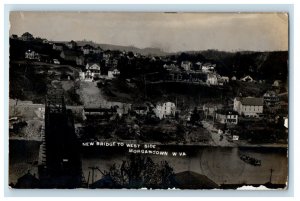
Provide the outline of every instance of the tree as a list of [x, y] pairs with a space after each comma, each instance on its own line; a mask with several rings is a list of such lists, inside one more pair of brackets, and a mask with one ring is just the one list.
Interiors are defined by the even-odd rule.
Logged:
[[195, 123], [199, 121], [200, 119], [200, 114], [198, 112], [197, 107], [195, 107], [192, 114], [190, 119], [191, 123]]
[[162, 161], [159, 163], [154, 163], [150, 157], [145, 157], [139, 154], [132, 154], [129, 158], [129, 160], [124, 160], [118, 168], [116, 164], [112, 165], [108, 173], [117, 186], [120, 186], [130, 188], [140, 188], [144, 187], [149, 188], [167, 188], [171, 187], [171, 176], [174, 176], [173, 168], [169, 165], [167, 161]]

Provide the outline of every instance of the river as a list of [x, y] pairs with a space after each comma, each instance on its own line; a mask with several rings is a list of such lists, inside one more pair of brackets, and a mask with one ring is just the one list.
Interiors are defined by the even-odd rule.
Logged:
[[[154, 155], [150, 157], [156, 162], [166, 160], [173, 168], [175, 173], [190, 170], [206, 176], [218, 184], [263, 184], [269, 181], [271, 172], [270, 170], [273, 169], [272, 176], [272, 183], [277, 184], [285, 184], [287, 180], [288, 168], [288, 164], [287, 149], [281, 148], [265, 148], [209, 147], [193, 146], [186, 147], [176, 145], [172, 146], [161, 146], [160, 149], [168, 152], [168, 156]], [[30, 168], [32, 173], [37, 173], [37, 168], [33, 161], [38, 161], [38, 155], [40, 142], [35, 141], [15, 140], [10, 140], [9, 175], [9, 181], [15, 183], [18, 177], [23, 176]], [[127, 148], [106, 147], [102, 147], [95, 150], [88, 151], [84, 149], [82, 156], [82, 167], [85, 178], [87, 179], [90, 170], [89, 167], [96, 166], [103, 171], [108, 171], [111, 166], [115, 163], [119, 166], [129, 155]], [[261, 166], [253, 166], [246, 163], [239, 158], [239, 154], [245, 154], [261, 160], [262, 162]], [[173, 151], [185, 152], [187, 156], [171, 156]], [[101, 172], [95, 171], [94, 181], [102, 177]]]

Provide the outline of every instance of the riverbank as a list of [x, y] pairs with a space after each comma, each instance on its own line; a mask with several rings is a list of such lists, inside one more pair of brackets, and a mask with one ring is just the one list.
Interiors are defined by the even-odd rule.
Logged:
[[[252, 148], [256, 148], [254, 147], [261, 148], [288, 148], [288, 144], [253, 144], [242, 142], [237, 142], [237, 141], [233, 143], [227, 144], [223, 146], [216, 144], [195, 143], [181, 143], [173, 142], [163, 143], [150, 141], [146, 142], [139, 142], [136, 140], [115, 140], [109, 139], [111, 140], [104, 139], [100, 139], [96, 141], [90, 141], [93, 142], [99, 142], [110, 143], [115, 142], [115, 144], [119, 143], [130, 144], [135, 144], [143, 146], [144, 145], [148, 145], [167, 146], [173, 146], [190, 147], [194, 146], [201, 147], [222, 147], [227, 148], [225, 147], [232, 148], [239, 147], [244, 148], [248, 148], [246, 147]], [[85, 143], [91, 143], [89, 142], [82, 142]]]

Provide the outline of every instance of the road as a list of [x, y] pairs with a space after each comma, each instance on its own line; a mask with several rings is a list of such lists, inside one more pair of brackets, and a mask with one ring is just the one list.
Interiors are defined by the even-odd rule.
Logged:
[[214, 146], [230, 147], [234, 147], [238, 146], [234, 143], [229, 142], [226, 137], [226, 136], [221, 137], [221, 133], [220, 135], [219, 132], [213, 125], [212, 122], [204, 121], [202, 121], [203, 127], [208, 130], [210, 134], [213, 141], [214, 142], [212, 142]]

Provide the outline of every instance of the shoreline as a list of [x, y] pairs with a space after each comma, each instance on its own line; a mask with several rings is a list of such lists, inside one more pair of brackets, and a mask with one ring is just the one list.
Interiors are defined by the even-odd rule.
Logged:
[[[241, 145], [236, 144], [223, 146], [218, 145], [206, 144], [188, 143], [182, 144], [184, 143], [170, 143], [166, 144], [157, 142], [145, 142], [137, 143], [133, 141], [128, 142], [130, 141], [123, 140], [125, 141], [114, 141], [117, 142], [121, 142], [131, 144], [141, 144], [139, 145], [151, 144], [159, 146], [166, 146], [166, 147], [170, 146], [191, 147], [195, 146], [196, 147], [212, 147], [231, 148], [289, 148], [288, 144], [239, 144]], [[29, 141], [42, 142], [42, 139], [34, 138], [28, 139], [30, 138], [16, 137], [11, 137], [10, 136], [9, 141]], [[100, 140], [98, 141], [105, 142], [115, 142], [112, 140]]]

